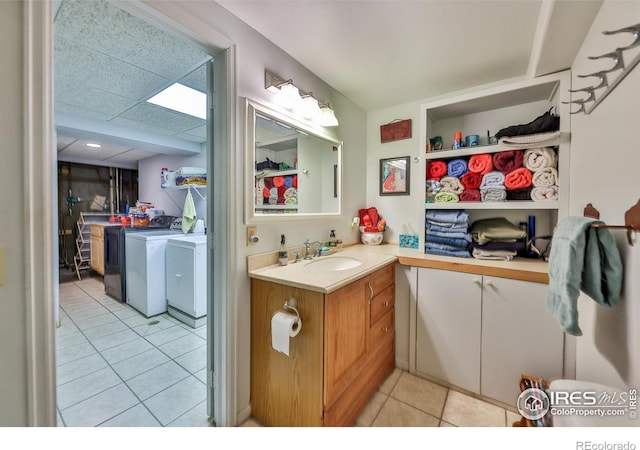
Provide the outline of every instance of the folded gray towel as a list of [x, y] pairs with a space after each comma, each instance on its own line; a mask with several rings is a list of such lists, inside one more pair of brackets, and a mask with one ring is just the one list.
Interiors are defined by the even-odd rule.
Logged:
[[480, 190], [481, 196], [481, 202], [494, 202], [505, 201], [507, 196], [506, 190], [503, 188], [486, 188]]
[[560, 326], [566, 333], [577, 336], [583, 335], [578, 323], [577, 300], [581, 290], [599, 304], [611, 307], [618, 303], [622, 287], [623, 268], [622, 261], [613, 236], [608, 229], [590, 227], [597, 220], [585, 217], [569, 217], [560, 221], [553, 236], [549, 260], [549, 288], [547, 300], [547, 308], [556, 318]]
[[504, 183], [505, 179], [505, 175], [502, 172], [493, 170], [483, 175], [482, 181], [480, 186], [480, 190], [488, 188], [500, 188], [505, 189]]

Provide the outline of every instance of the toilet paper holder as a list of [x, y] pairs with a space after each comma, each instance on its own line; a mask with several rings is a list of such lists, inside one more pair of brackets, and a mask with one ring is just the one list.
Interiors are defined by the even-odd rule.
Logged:
[[289, 299], [285, 301], [284, 306], [283, 306], [285, 310], [290, 310], [294, 311], [297, 317], [296, 323], [299, 325], [301, 324], [301, 318], [299, 312], [297, 308], [297, 301], [294, 297], [290, 297]]

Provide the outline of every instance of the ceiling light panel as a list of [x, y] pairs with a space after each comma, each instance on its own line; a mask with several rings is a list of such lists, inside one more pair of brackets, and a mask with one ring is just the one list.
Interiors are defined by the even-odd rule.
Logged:
[[147, 100], [147, 102], [166, 108], [206, 120], [206, 94], [178, 83], [175, 83], [160, 92]]

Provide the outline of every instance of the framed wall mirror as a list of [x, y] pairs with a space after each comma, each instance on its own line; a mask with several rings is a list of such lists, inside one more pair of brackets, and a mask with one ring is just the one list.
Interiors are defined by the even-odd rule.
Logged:
[[323, 216], [338, 216], [341, 212], [341, 168], [342, 142], [321, 127], [316, 128], [311, 125], [247, 99], [246, 104], [246, 158], [247, 162], [246, 211], [247, 223], [316, 218]]

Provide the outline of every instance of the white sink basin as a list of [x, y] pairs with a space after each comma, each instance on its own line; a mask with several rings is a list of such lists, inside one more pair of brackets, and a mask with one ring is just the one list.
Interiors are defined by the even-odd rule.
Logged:
[[328, 271], [337, 271], [349, 269], [354, 268], [359, 266], [363, 263], [357, 259], [346, 257], [337, 256], [335, 257], [328, 257], [324, 259], [319, 259], [308, 264], [307, 264], [306, 268], [313, 270]]

